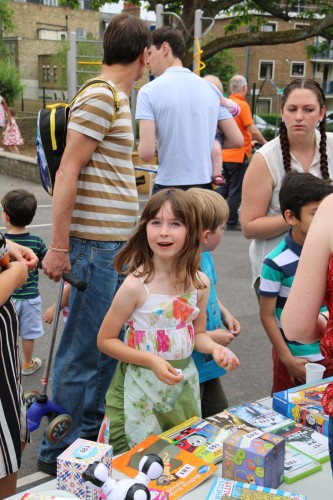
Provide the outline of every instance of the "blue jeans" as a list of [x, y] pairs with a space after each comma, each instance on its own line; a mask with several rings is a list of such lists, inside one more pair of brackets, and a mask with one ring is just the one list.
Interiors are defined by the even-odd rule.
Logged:
[[113, 260], [116, 254], [123, 246], [125, 242], [102, 242], [71, 238], [72, 250], [70, 254], [73, 275], [87, 282], [87, 290], [79, 293], [75, 288], [71, 287], [68, 318], [60, 340], [54, 362], [54, 369], [52, 383], [52, 401], [56, 404], [61, 405], [73, 419], [73, 427], [71, 433], [58, 443], [49, 443], [44, 434], [39, 450], [39, 458], [46, 463], [54, 462], [59, 454], [79, 437], [87, 438], [97, 434], [105, 412], [105, 396], [116, 367], [117, 361], [101, 353], [97, 348], [96, 339], [101, 324], [109, 308], [115, 294], [124, 278], [113, 269]]
[[328, 434], [329, 448], [330, 460], [332, 472], [333, 475], [333, 417], [329, 416], [329, 423]]
[[245, 154], [243, 163], [223, 162], [223, 168], [222, 173], [226, 182], [222, 185], [218, 187], [217, 191], [224, 197], [228, 204], [230, 210], [230, 214], [226, 225], [235, 225], [239, 222], [238, 210], [241, 204], [242, 188], [243, 179], [249, 163], [246, 155]]

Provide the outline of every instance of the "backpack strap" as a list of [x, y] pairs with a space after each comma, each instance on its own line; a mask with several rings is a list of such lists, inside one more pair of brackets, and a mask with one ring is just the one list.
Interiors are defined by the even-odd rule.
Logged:
[[112, 118], [112, 123], [113, 123], [116, 117], [116, 115], [120, 108], [120, 104], [118, 96], [116, 90], [105, 80], [96, 78], [86, 82], [73, 98], [68, 105], [71, 108], [75, 101], [87, 88], [95, 86], [100, 86], [98, 85], [103, 84], [107, 86], [112, 93], [113, 94], [114, 102], [114, 114]]

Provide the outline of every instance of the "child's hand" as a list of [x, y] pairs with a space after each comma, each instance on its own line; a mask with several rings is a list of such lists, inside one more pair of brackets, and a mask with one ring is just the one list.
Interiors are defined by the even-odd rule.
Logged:
[[286, 368], [290, 376], [292, 383], [296, 385], [300, 385], [306, 382], [306, 373], [305, 364], [309, 362], [306, 358], [297, 357], [291, 356], [286, 363], [284, 362]]
[[53, 320], [54, 314], [54, 310], [55, 306], [53, 305], [51, 306], [45, 310], [43, 317], [44, 322], [48, 324], [51, 324]]
[[228, 312], [224, 314], [224, 322], [227, 326], [230, 333], [235, 337], [237, 337], [239, 334], [241, 330], [241, 327], [239, 322], [233, 315]]
[[150, 366], [153, 371], [158, 379], [166, 384], [171, 385], [175, 385], [183, 379], [183, 375], [179, 372], [167, 361], [155, 355]]
[[217, 344], [213, 347], [212, 354], [213, 358], [217, 364], [225, 369], [225, 370], [230, 371], [235, 370], [240, 364], [239, 360], [233, 352], [226, 347]]

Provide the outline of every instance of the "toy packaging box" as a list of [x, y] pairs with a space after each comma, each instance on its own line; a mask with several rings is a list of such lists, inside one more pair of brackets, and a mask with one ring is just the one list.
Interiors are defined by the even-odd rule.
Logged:
[[328, 437], [328, 416], [324, 414], [321, 402], [322, 397], [328, 384], [333, 382], [333, 376], [319, 381], [291, 388], [287, 390], [281, 391], [273, 394], [273, 408], [278, 412], [292, 419], [296, 422], [311, 428], [320, 433]]
[[285, 444], [284, 439], [279, 436], [256, 429], [249, 432], [245, 429], [239, 429], [224, 440], [223, 446], [223, 463], [222, 476], [225, 478], [250, 483], [271, 488], [276, 488], [283, 482], [284, 472]]
[[108, 470], [110, 477], [112, 474], [112, 459], [113, 453], [111, 445], [103, 444], [83, 439], [77, 439], [74, 443], [65, 450], [57, 459], [57, 486], [59, 490], [64, 490], [69, 492], [84, 500], [99, 500], [100, 496], [99, 490], [94, 490], [87, 488], [82, 478], [82, 473], [87, 469], [88, 465], [96, 461], [104, 463]]

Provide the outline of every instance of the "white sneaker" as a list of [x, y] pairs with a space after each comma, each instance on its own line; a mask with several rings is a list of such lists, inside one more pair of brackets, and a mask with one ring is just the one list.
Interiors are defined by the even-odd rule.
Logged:
[[22, 369], [21, 371], [22, 375], [30, 375], [36, 372], [42, 366], [42, 362], [39, 358], [35, 357], [37, 358], [32, 358], [32, 363], [30, 366], [26, 367], [23, 367], [22, 365]]

